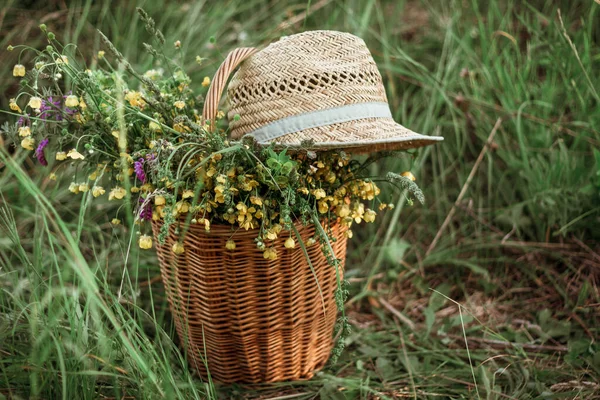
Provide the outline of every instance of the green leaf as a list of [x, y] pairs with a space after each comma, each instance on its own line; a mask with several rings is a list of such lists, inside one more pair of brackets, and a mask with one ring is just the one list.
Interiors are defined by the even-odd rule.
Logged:
[[363, 371], [364, 369], [364, 362], [361, 360], [357, 360], [356, 365], [356, 369], [359, 371]]
[[590, 341], [586, 339], [580, 339], [576, 340], [570, 340], [568, 343], [568, 347], [570, 355], [575, 357], [578, 356], [582, 355], [586, 353], [590, 350]]
[[389, 243], [389, 244], [385, 249], [385, 253], [386, 257], [390, 263], [394, 264], [398, 264], [403, 258], [407, 250], [411, 247], [409, 243], [402, 239], [397, 238], [393, 238]]
[[449, 297], [451, 289], [451, 285], [447, 282], [442, 284], [435, 288], [435, 290], [431, 295], [429, 299], [429, 304], [428, 308], [431, 308], [434, 312], [439, 310], [447, 301], [445, 296]]
[[551, 317], [551, 312], [550, 310], [546, 308], [541, 311], [538, 316], [538, 320], [541, 327], [546, 326]]
[[266, 162], [267, 166], [272, 169], [277, 169], [279, 168], [281, 164], [280, 163], [277, 159], [273, 158], [268, 158]]
[[284, 187], [282, 186], [287, 186], [289, 182], [288, 178], [284, 176], [279, 176], [275, 177], [275, 180], [279, 186]]
[[426, 328], [426, 332], [425, 336], [428, 337], [433, 327], [433, 325], [435, 321], [435, 311], [431, 308], [429, 307], [425, 309], [423, 313], [425, 317]]
[[294, 167], [294, 163], [290, 161], [286, 162], [285, 162], [281, 168], [281, 174], [287, 175], [288, 174], [292, 171]]
[[[492, 388], [488, 370], [483, 366], [478, 367], [479, 377], [479, 383], [482, 383], [486, 391], [486, 394], [491, 395], [492, 393]], [[492, 397], [487, 397], [490, 398]]]
[[393, 377], [396, 372], [393, 364], [392, 361], [387, 358], [383, 357], [378, 357], [376, 360], [376, 368], [377, 370], [383, 378], [385, 380], [386, 380]]

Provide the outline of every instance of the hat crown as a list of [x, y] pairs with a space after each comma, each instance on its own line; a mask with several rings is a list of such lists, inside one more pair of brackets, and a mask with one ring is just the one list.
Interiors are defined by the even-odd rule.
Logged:
[[[261, 50], [245, 61], [232, 79], [228, 87], [229, 116], [232, 137], [237, 138], [280, 119], [313, 111], [323, 110], [358, 103], [388, 103], [381, 76], [371, 54], [363, 40], [351, 34], [332, 31], [311, 31], [285, 37]], [[237, 120], [233, 119], [234, 114], [241, 117]]]

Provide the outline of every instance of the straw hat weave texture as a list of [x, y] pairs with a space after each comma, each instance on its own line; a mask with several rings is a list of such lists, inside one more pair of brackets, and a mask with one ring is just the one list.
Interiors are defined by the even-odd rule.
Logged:
[[[248, 134], [253, 135], [261, 143], [274, 143], [296, 148], [306, 141], [313, 141], [312, 149], [345, 149], [360, 152], [415, 148], [434, 143], [444, 138], [420, 135], [396, 123], [392, 118], [381, 76], [369, 50], [363, 40], [351, 34], [332, 31], [311, 31], [282, 38], [260, 51], [245, 52], [247, 57], [231, 80], [227, 90], [229, 106], [228, 115], [232, 137], [238, 139]], [[263, 132], [270, 127], [271, 133]]]

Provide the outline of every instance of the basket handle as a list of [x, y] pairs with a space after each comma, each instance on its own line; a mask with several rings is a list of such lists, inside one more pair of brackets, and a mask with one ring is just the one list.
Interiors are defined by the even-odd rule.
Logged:
[[258, 51], [256, 48], [247, 47], [249, 48], [237, 48], [229, 53], [215, 74], [208, 91], [204, 105], [202, 117], [204, 121], [210, 121], [210, 126], [211, 130], [214, 129], [214, 120], [217, 114], [219, 105], [223, 91], [230, 75], [240, 63]]

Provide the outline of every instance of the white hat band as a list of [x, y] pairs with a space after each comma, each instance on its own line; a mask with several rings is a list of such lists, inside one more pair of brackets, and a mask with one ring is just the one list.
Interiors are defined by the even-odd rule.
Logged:
[[358, 103], [304, 113], [295, 115], [278, 120], [261, 127], [247, 134], [248, 135], [254, 137], [257, 142], [261, 144], [267, 144], [272, 140], [293, 133], [302, 131], [307, 129], [331, 125], [333, 124], [357, 120], [369, 118], [393, 118], [388, 104], [383, 102], [373, 102], [371, 103]]

